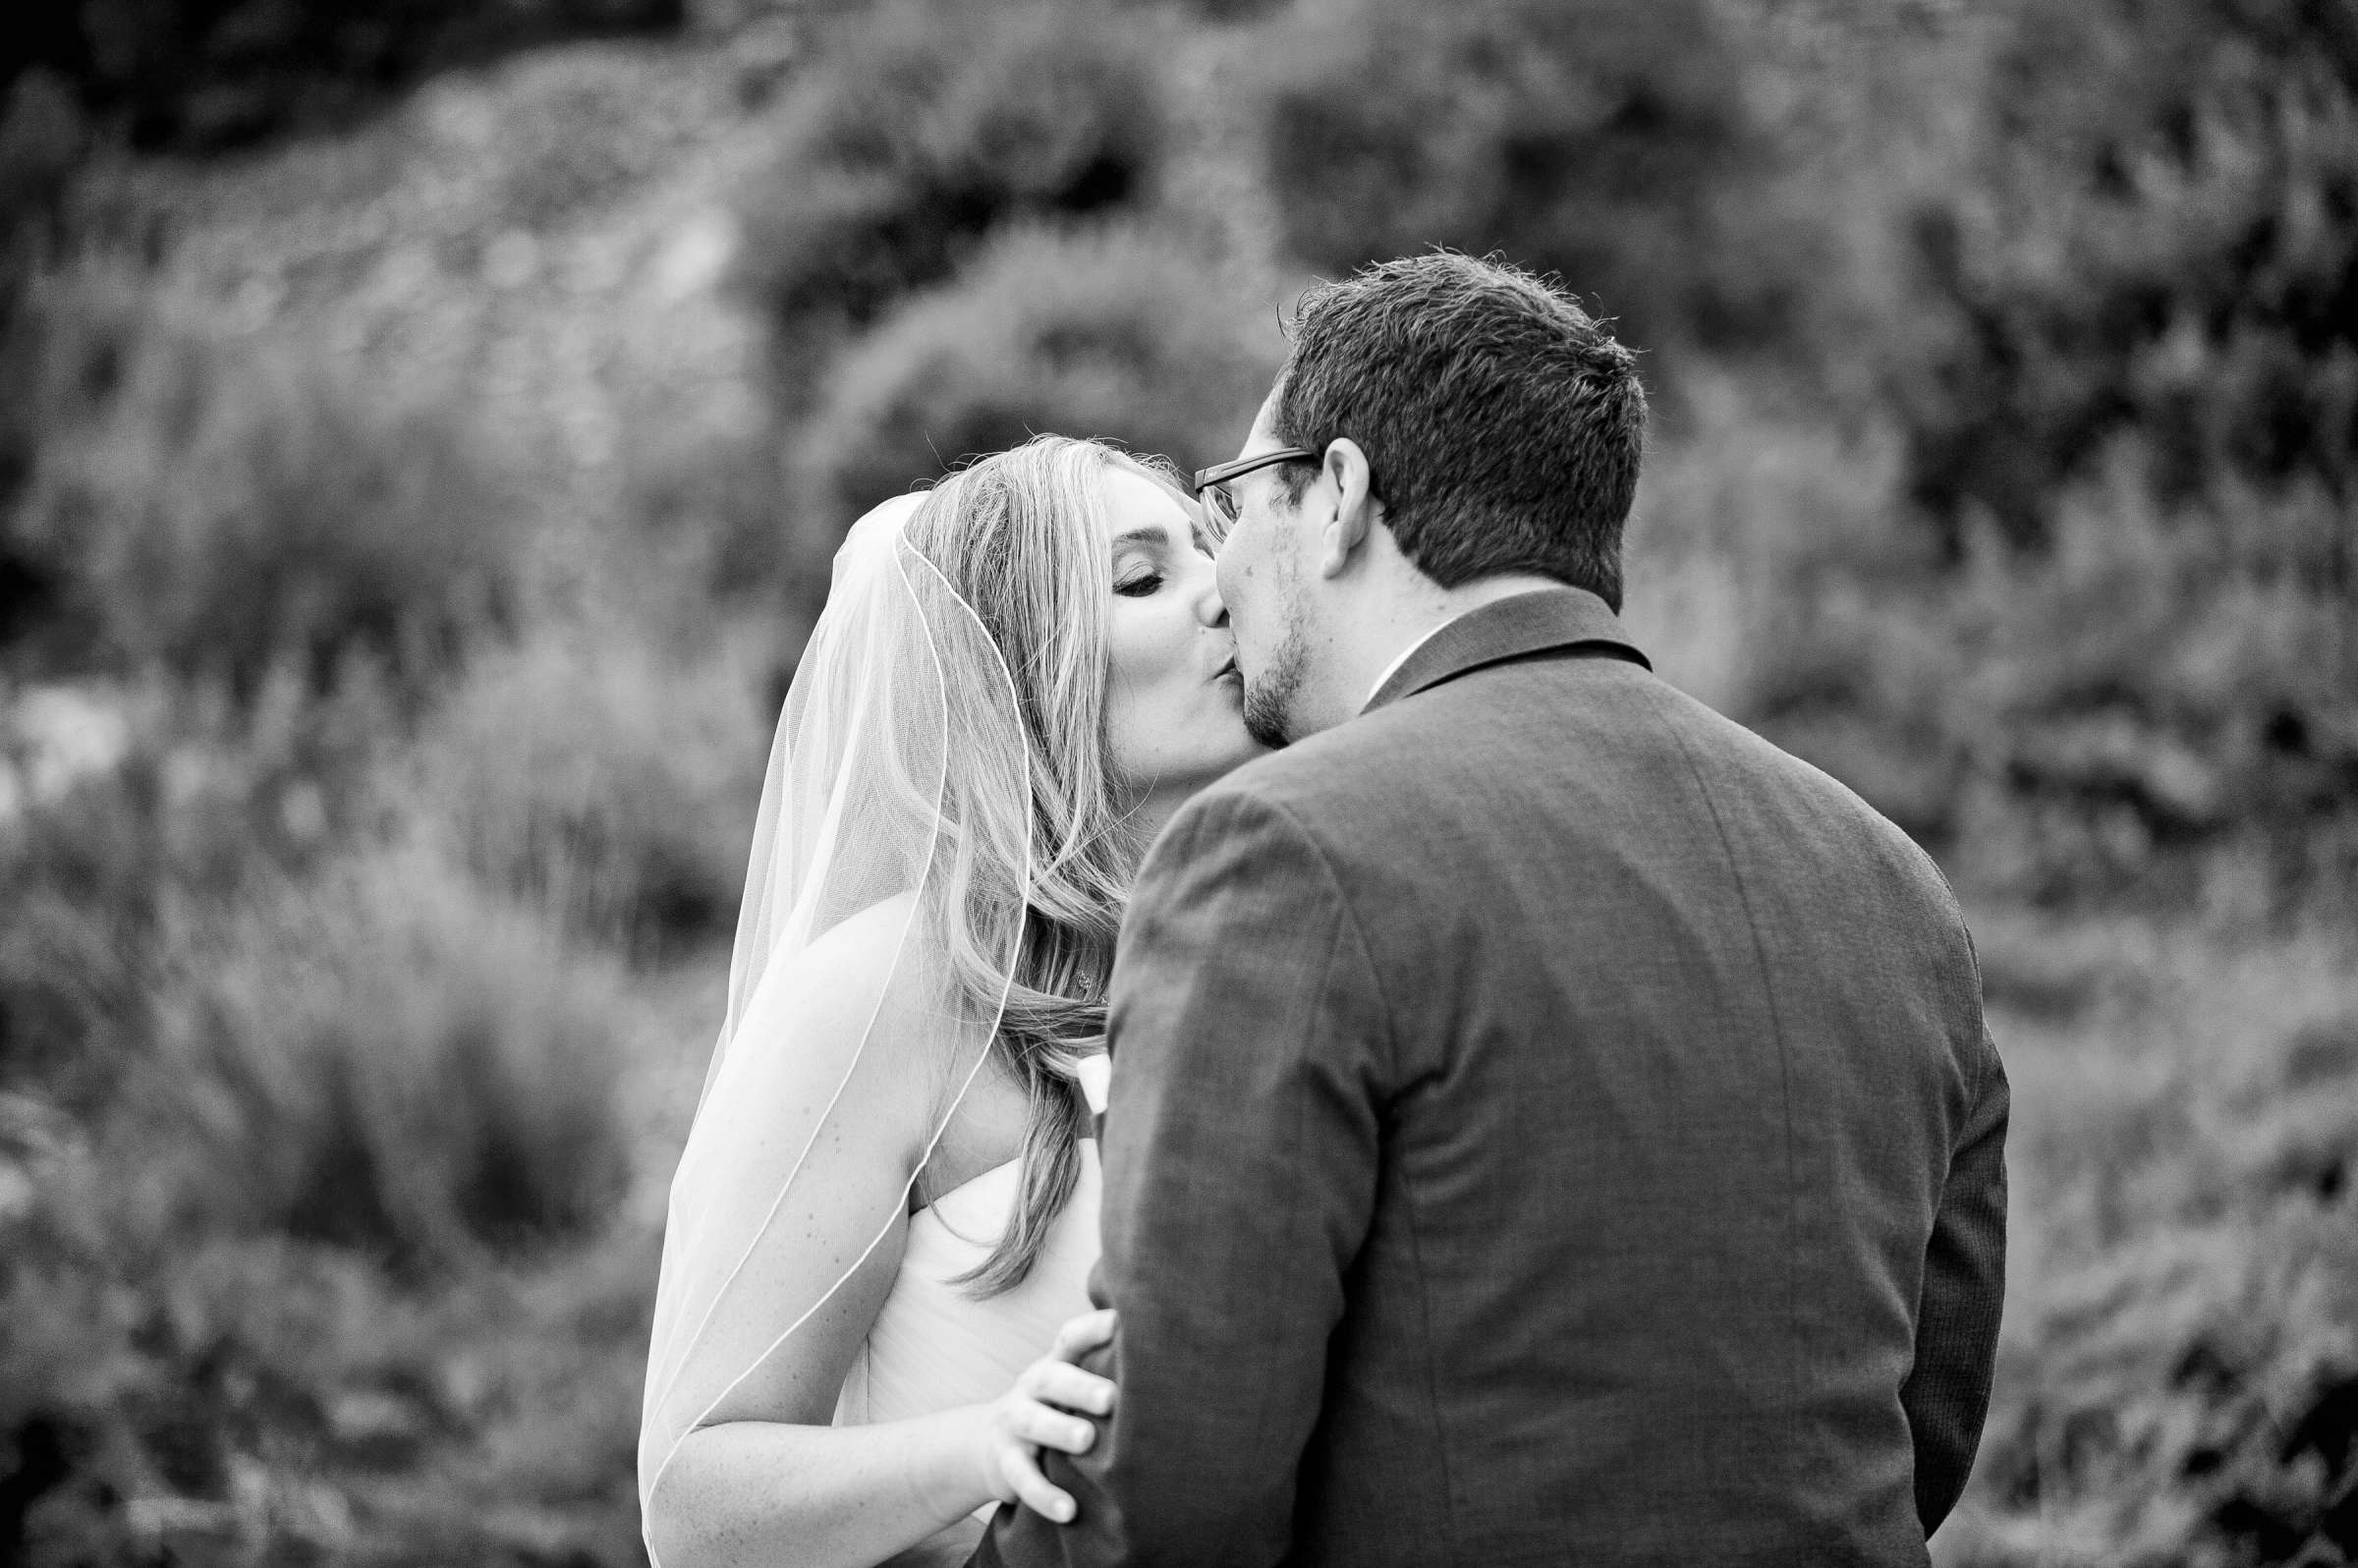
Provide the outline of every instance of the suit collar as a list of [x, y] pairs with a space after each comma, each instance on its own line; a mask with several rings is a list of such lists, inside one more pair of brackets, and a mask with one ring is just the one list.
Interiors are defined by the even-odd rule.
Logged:
[[1626, 659], [1651, 670], [1651, 662], [1630, 639], [1620, 620], [1600, 597], [1587, 590], [1568, 587], [1518, 593], [1478, 607], [1444, 624], [1419, 646], [1385, 679], [1361, 711], [1371, 712], [1393, 701], [1484, 666], [1566, 647]]

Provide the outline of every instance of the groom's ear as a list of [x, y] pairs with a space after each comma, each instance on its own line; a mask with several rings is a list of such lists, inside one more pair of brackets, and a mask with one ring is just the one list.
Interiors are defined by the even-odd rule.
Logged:
[[1382, 514], [1381, 502], [1373, 495], [1370, 469], [1363, 450], [1350, 438], [1338, 438], [1329, 443], [1321, 461], [1321, 487], [1331, 490], [1336, 508], [1322, 530], [1319, 565], [1319, 575], [1330, 578], [1340, 575], [1354, 562]]

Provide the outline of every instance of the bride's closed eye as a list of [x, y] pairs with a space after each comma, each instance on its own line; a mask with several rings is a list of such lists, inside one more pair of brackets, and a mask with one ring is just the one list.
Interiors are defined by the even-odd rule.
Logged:
[[[1114, 590], [1119, 595], [1133, 597], [1149, 597], [1159, 591], [1169, 579], [1167, 573], [1155, 566], [1143, 561], [1133, 561], [1126, 568], [1118, 567]], [[1187, 550], [1208, 562], [1214, 559], [1214, 552], [1207, 548], [1202, 535], [1191, 535], [1187, 542]]]
[[1164, 586], [1168, 576], [1168, 539], [1153, 532], [1141, 530], [1117, 540], [1113, 556], [1115, 593], [1122, 596], [1140, 598], [1152, 596]]

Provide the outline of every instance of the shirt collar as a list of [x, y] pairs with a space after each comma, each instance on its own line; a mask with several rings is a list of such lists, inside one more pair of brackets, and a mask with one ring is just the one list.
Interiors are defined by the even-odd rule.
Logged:
[[1651, 661], [1631, 640], [1617, 615], [1595, 593], [1568, 586], [1513, 594], [1463, 613], [1442, 624], [1407, 651], [1383, 677], [1362, 711], [1370, 711], [1478, 668], [1547, 651], [1573, 648], [1625, 659], [1651, 669]]

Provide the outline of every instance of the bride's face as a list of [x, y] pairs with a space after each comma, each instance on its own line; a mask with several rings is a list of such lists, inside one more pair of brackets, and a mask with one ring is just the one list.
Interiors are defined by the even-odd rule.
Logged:
[[1113, 598], [1109, 618], [1110, 669], [1106, 717], [1113, 772], [1142, 798], [1191, 792], [1261, 752], [1242, 724], [1242, 682], [1236, 671], [1234, 642], [1214, 578], [1213, 559], [1199, 546], [1190, 515], [1171, 493], [1137, 473], [1115, 465], [1107, 474], [1106, 547], [1110, 553]]

